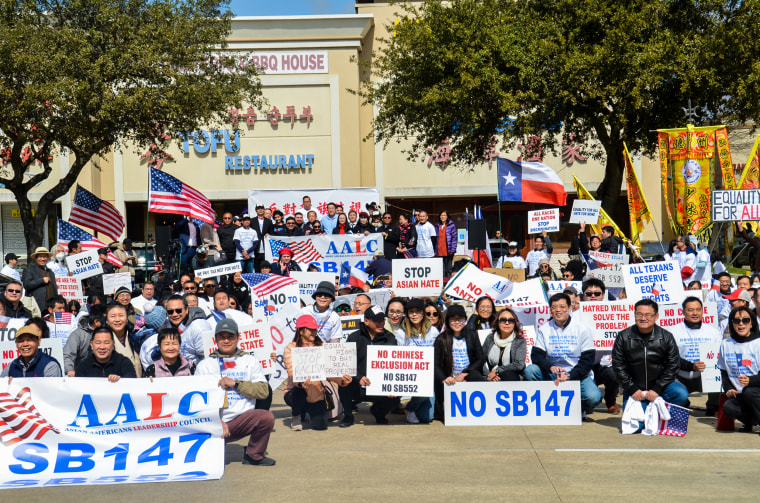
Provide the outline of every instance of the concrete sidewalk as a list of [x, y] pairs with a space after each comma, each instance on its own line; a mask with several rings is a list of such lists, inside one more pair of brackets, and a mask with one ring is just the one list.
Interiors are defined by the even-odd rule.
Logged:
[[[686, 438], [630, 436], [620, 435], [620, 415], [612, 416], [600, 410], [579, 427], [446, 427], [438, 422], [428, 425], [405, 424], [405, 416], [391, 414], [389, 426], [377, 426], [363, 403], [355, 426], [341, 430], [336, 421], [325, 431], [289, 431], [290, 409], [283, 404], [282, 393], [277, 391], [272, 409], [278, 420], [269, 447], [270, 456], [277, 460], [276, 467], [254, 467], [241, 465], [243, 441], [227, 446], [225, 475], [220, 481], [9, 490], [0, 492], [4, 501], [106, 502], [148, 502], [329, 501], [497, 501], [563, 502], [612, 501], [757, 501], [760, 490], [757, 471], [760, 466], [760, 435], [715, 432], [716, 419], [704, 417], [704, 411], [695, 411], [690, 419]], [[692, 406], [704, 405], [704, 399], [692, 396]]]

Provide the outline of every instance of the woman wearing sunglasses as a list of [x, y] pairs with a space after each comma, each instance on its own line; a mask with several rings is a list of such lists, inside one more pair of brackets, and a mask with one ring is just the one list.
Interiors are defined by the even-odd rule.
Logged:
[[429, 300], [427, 300], [425, 304], [425, 314], [426, 318], [430, 320], [432, 325], [440, 332], [443, 331], [444, 325], [443, 319], [443, 315], [439, 305]]
[[[406, 305], [406, 318], [402, 321], [401, 326], [394, 332], [398, 346], [433, 347], [435, 341], [439, 334], [438, 329], [433, 326], [431, 320], [425, 316], [425, 304], [423, 300], [418, 298], [411, 298]], [[413, 397], [406, 406], [407, 422], [414, 424], [423, 423], [428, 423], [432, 420], [434, 400], [430, 397]]]
[[341, 317], [346, 316], [352, 316], [352, 311], [351, 306], [348, 300], [344, 298], [338, 298], [334, 304], [333, 310]]
[[483, 346], [483, 352], [486, 358], [483, 374], [487, 374], [486, 380], [491, 382], [504, 381], [519, 381], [525, 368], [526, 356], [526, 342], [522, 335], [522, 327], [516, 314], [511, 308], [505, 307], [496, 318], [496, 324], [492, 333], [485, 340]]
[[760, 423], [760, 333], [758, 333], [758, 321], [755, 313], [746, 306], [742, 306], [732, 309], [729, 318], [729, 337], [722, 341], [718, 363], [722, 376], [722, 384], [728, 398], [723, 407], [723, 414], [740, 420], [744, 425], [740, 431], [751, 433], [753, 425]]

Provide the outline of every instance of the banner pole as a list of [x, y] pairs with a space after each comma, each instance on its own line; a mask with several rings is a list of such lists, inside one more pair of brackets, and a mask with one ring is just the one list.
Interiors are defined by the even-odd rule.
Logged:
[[146, 221], [144, 253], [145, 260], [144, 263], [144, 282], [149, 280], [148, 275], [148, 250], [149, 240], [149, 210], [150, 188], [150, 166], [148, 166], [147, 175], [148, 173], [148, 198], [146, 202]]
[[[502, 227], [502, 218], [501, 201], [499, 197], [498, 201], [499, 223], [499, 229], [500, 235], [499, 239], [500, 259], [502, 262], [502, 268], [504, 264], [503, 247], [503, 237], [504, 235]], [[497, 264], [492, 264], [493, 268]]]
[[663, 253], [663, 258], [667, 253], [664, 247], [663, 242], [662, 236], [659, 231], [655, 223], [654, 218], [652, 218], [653, 219], [650, 219], [651, 224], [652, 224], [657, 236], [660, 243], [661, 249]]

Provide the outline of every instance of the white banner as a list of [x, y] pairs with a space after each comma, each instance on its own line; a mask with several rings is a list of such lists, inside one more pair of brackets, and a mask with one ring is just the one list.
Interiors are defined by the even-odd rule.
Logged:
[[286, 216], [291, 215], [303, 209], [303, 196], [310, 196], [312, 207], [320, 217], [327, 214], [327, 204], [331, 202], [342, 205], [346, 214], [352, 209], [358, 212], [367, 211], [366, 205], [372, 202], [377, 203], [379, 199], [379, 191], [375, 188], [314, 189], [309, 188], [298, 190], [248, 190], [248, 202], [251, 213], [257, 204], [262, 204], [273, 211], [279, 208]]
[[330, 273], [312, 272], [290, 272], [290, 277], [298, 281], [300, 293], [300, 298], [306, 306], [314, 303], [312, 296], [320, 282], [327, 281], [334, 283], [335, 279], [335, 274]]
[[565, 381], [556, 386], [553, 381], [521, 381], [517, 382], [464, 382], [449, 386], [444, 384], [445, 415], [444, 422], [446, 426], [489, 426], [512, 425], [581, 425], [580, 381]]
[[67, 256], [66, 260], [69, 271], [71, 272], [73, 276], [80, 280], [95, 276], [99, 274], [103, 274], [103, 269], [98, 258], [98, 253], [95, 249], [81, 253]]
[[430, 397], [434, 396], [434, 347], [413, 347], [379, 346], [369, 345], [367, 349], [367, 376], [371, 384], [366, 388], [367, 395], [374, 396], [411, 396]]
[[392, 278], [393, 284], [392, 289], [397, 295], [409, 297], [438, 296], [443, 288], [443, 260], [440, 256], [435, 258], [392, 259]]
[[[64, 364], [63, 359], [63, 345], [61, 339], [42, 339], [40, 342], [39, 350], [56, 359], [60, 365], [62, 373]], [[0, 371], [4, 369], [16, 358], [19, 356], [15, 342], [3, 341], [0, 344]]]
[[760, 220], [760, 190], [756, 189], [743, 189], [741, 190], [712, 190], [711, 195], [712, 202], [711, 206], [712, 220], [715, 222], [736, 222], [745, 220], [750, 221]]
[[122, 272], [124, 273], [103, 274], [103, 285], [104, 295], [112, 295], [122, 286], [127, 288], [131, 291], [132, 290], [131, 275], [129, 272]]
[[618, 332], [634, 324], [634, 303], [626, 301], [604, 301], [602, 302], [581, 302], [580, 319], [582, 324], [590, 328], [594, 338], [594, 345], [597, 350], [611, 351]]
[[573, 204], [571, 213], [569, 223], [587, 223], [592, 225], [596, 225], [598, 221], [602, 201], [592, 200], [586, 200], [576, 199]]
[[540, 279], [536, 278], [520, 283], [513, 283], [503, 277], [484, 272], [471, 263], [465, 266], [447, 285], [446, 294], [452, 297], [473, 302], [484, 295], [493, 299], [495, 304], [499, 306], [524, 307], [546, 305], [548, 301]]
[[288, 246], [293, 252], [293, 260], [300, 264], [302, 269], [306, 269], [308, 265], [315, 264], [322, 272], [336, 274], [340, 273], [341, 265], [345, 262], [363, 271], [372, 260], [374, 252], [383, 249], [383, 236], [379, 232], [367, 235], [323, 235], [292, 237], [274, 236], [265, 239], [265, 252], [267, 261], [272, 262], [277, 259], [279, 249]]
[[75, 300], [82, 304], [86, 303], [84, 299], [80, 280], [74, 276], [61, 277], [55, 276], [56, 284], [58, 292], [61, 295], [68, 301]]
[[548, 289], [548, 295], [550, 296], [557, 293], [562, 293], [566, 289], [571, 287], [575, 289], [578, 294], [582, 293], [582, 281], [550, 281], [546, 282]]
[[[271, 354], [274, 350], [271, 332], [268, 321], [262, 321], [251, 324], [239, 326], [239, 333], [238, 348], [243, 351], [253, 354], [259, 362], [265, 375], [273, 374], [274, 368], [274, 363], [271, 359]], [[214, 334], [210, 332], [203, 333], [204, 356], [207, 356], [217, 350]]]
[[623, 266], [624, 278], [627, 298], [635, 302], [644, 298], [652, 299], [658, 303], [681, 303], [685, 297], [685, 293], [681, 277], [680, 269], [677, 262], [673, 261], [640, 263]]
[[194, 272], [195, 276], [204, 279], [211, 278], [231, 274], [242, 271], [241, 264], [238, 262], [231, 263], [213, 267], [195, 270]]
[[[7, 404], [0, 416], [7, 424], [0, 447], [0, 488], [9, 488], [208, 480], [223, 476], [225, 458], [219, 410], [223, 405], [224, 395], [215, 377], [194, 376], [153, 379], [125, 379], [113, 384], [106, 379], [78, 378], [31, 378], [0, 381], [0, 397]], [[7, 406], [16, 407], [9, 412]]]
[[528, 211], [528, 234], [540, 233], [544, 231], [549, 232], [559, 231], [559, 208], [552, 208], [533, 211]]

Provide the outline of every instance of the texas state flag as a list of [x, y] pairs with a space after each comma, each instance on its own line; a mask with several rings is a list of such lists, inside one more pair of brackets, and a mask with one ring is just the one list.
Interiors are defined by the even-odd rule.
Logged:
[[558, 206], [566, 205], [567, 194], [564, 189], [564, 185], [554, 170], [545, 164], [536, 162], [516, 162], [505, 158], [497, 157], [498, 173], [498, 192], [500, 201], [533, 202], [550, 204]]

